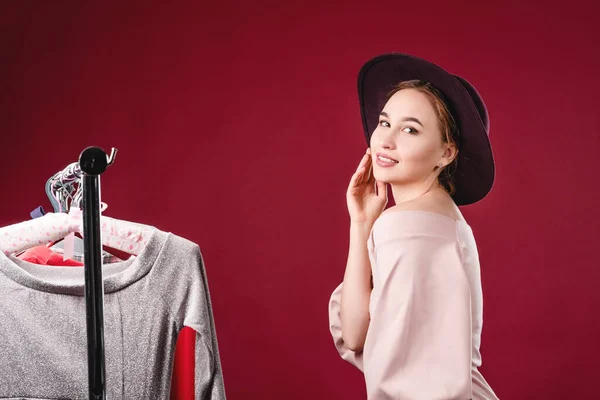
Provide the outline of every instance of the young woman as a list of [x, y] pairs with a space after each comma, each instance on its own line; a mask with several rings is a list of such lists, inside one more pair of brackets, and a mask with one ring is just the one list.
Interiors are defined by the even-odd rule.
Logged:
[[[403, 400], [498, 399], [478, 370], [481, 364], [480, 345], [483, 306], [478, 253], [473, 233], [457, 207], [479, 201], [490, 191], [494, 178], [494, 162], [488, 135], [489, 126], [486, 108], [477, 91], [466, 81], [425, 60], [403, 54], [389, 54], [373, 58], [363, 66], [359, 74], [359, 98], [364, 130], [369, 146], [350, 182], [347, 192], [347, 204], [351, 222], [348, 260], [342, 284], [334, 291], [329, 304], [330, 329], [340, 356], [364, 371], [368, 400]], [[388, 185], [396, 204], [386, 210]]]

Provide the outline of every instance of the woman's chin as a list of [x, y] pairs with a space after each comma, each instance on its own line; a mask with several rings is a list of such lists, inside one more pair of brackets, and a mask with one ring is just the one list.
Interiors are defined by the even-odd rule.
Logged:
[[374, 177], [377, 181], [382, 182], [388, 184], [395, 179], [392, 178], [394, 177], [389, 176], [389, 174], [381, 173], [381, 171], [379, 171], [373, 173]]

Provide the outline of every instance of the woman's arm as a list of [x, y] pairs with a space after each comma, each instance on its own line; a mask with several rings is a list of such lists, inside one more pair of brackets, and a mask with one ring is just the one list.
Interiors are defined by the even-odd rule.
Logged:
[[368, 255], [367, 242], [371, 227], [369, 223], [357, 222], [351, 222], [349, 251], [342, 289], [340, 315], [342, 326], [342, 337], [348, 348], [354, 351], [362, 351], [370, 321], [369, 310], [369, 305], [371, 290], [371, 267]]
[[386, 184], [375, 180], [372, 171], [372, 160], [370, 150], [368, 148], [356, 171], [352, 177], [346, 195], [351, 224], [350, 229], [350, 239], [348, 257], [342, 288], [340, 311], [342, 337], [348, 348], [354, 351], [362, 350], [369, 325], [369, 303], [371, 291], [371, 268], [367, 246], [367, 241], [372, 227], [375, 221], [383, 211], [387, 202], [387, 195]]

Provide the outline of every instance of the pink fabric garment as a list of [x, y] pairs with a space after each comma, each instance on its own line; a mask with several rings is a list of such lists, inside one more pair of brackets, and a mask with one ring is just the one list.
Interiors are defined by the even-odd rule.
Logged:
[[83, 263], [72, 259], [63, 259], [63, 255], [55, 252], [51, 249], [44, 245], [40, 245], [29, 249], [17, 257], [18, 258], [35, 264], [55, 266], [63, 266], [67, 267], [72, 266], [83, 266]]
[[329, 306], [330, 329], [336, 348], [343, 359], [354, 365], [364, 373], [369, 400], [497, 400], [498, 398], [478, 370], [481, 365], [480, 344], [483, 308], [479, 258], [473, 234], [468, 224], [439, 214], [423, 211], [390, 211], [382, 214], [374, 224], [367, 242], [373, 277], [373, 286], [369, 308], [371, 317], [363, 352], [353, 352], [343, 343], [340, 316], [341, 284], [333, 291]]

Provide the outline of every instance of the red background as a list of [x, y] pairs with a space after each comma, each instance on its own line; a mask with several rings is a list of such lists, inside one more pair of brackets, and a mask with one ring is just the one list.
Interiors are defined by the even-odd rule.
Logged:
[[[600, 59], [597, 44], [599, 30], [593, 3], [576, 0], [563, 4], [491, 4], [480, 1], [298, 3], [294, 5], [237, 1], [180, 3], [140, 2], [4, 2], [0, 5], [0, 108], [2, 191], [0, 198], [0, 226], [26, 220], [35, 206], [51, 207], [44, 193], [44, 182], [91, 145], [120, 150], [116, 162], [102, 177], [102, 192], [109, 216], [149, 224], [199, 243], [207, 268], [228, 399], [365, 399], [364, 381], [360, 372], [337, 357], [328, 329], [327, 307], [330, 293], [342, 279], [346, 259], [349, 224], [344, 190], [366, 146], [361, 129], [356, 91], [357, 70], [371, 56], [396, 50], [422, 56], [470, 80], [486, 99], [491, 119], [491, 136], [498, 174], [492, 193], [480, 203], [462, 209], [478, 240], [484, 292], [483, 373], [501, 399], [596, 399], [600, 334], [597, 245], [600, 197], [597, 182], [600, 145], [598, 106]], [[175, 382], [178, 397], [189, 398], [189, 382]]]

